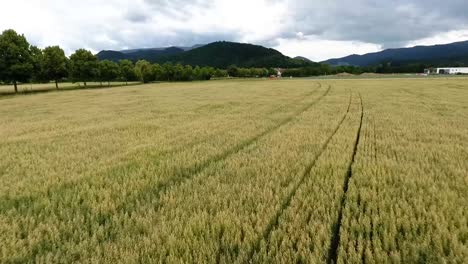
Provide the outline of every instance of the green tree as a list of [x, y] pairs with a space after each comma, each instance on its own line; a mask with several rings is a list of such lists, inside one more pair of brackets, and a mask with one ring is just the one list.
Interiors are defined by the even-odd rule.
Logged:
[[46, 83], [50, 81], [47, 76], [45, 71], [44, 64], [44, 55], [43, 50], [40, 49], [35, 46], [31, 46], [31, 52], [33, 69], [32, 74], [32, 80], [33, 82]]
[[184, 68], [183, 75], [183, 80], [186, 81], [192, 81], [194, 78], [194, 72], [192, 66], [188, 65], [187, 64]]
[[268, 76], [276, 75], [275, 76], [277, 75], [277, 71], [275, 69], [271, 68], [269, 68], [268, 71]]
[[214, 68], [210, 67], [204, 67], [200, 69], [200, 79], [203, 80], [210, 80], [214, 73]]
[[220, 78], [227, 77], [227, 75], [228, 75], [226, 70], [218, 69], [216, 69], [214, 73], [214, 77]]
[[248, 68], [240, 68], [238, 69], [238, 73], [237, 77], [252, 77], [252, 73], [250, 69]]
[[121, 78], [125, 81], [126, 85], [128, 85], [128, 81], [133, 80], [136, 78], [135, 72], [135, 68], [131, 60], [120, 60], [119, 63], [119, 73]]
[[68, 75], [68, 71], [67, 66], [68, 60], [63, 50], [58, 46], [49, 46], [44, 49], [43, 52], [41, 67], [41, 71], [45, 78], [49, 81], [54, 79], [56, 89], [59, 89], [58, 82], [64, 78]]
[[183, 81], [184, 79], [184, 68], [181, 64], [177, 64], [174, 66], [173, 73], [173, 81]]
[[0, 36], [0, 80], [7, 82], [13, 82], [15, 91], [16, 94], [18, 92], [17, 83], [18, 82], [28, 81], [32, 76], [34, 68], [31, 47], [24, 36], [25, 35], [18, 35], [15, 31], [10, 29], [11, 30], [5, 30]]
[[103, 61], [99, 61], [99, 80], [102, 81], [107, 82], [109, 87], [110, 85], [110, 81], [116, 80], [119, 75], [119, 65], [116, 63], [112, 61], [108, 60], [101, 60]]
[[201, 68], [199, 66], [195, 66], [193, 69], [193, 79], [196, 80], [201, 80]]
[[169, 63], [166, 63], [162, 65], [162, 66], [164, 70], [165, 78], [165, 80], [170, 81], [174, 80], [174, 68], [173, 64]]
[[140, 60], [136, 63], [135, 68], [135, 72], [139, 80], [143, 82], [143, 83], [147, 83], [153, 80], [154, 78], [153, 71], [153, 67], [148, 61], [144, 60]]
[[87, 82], [93, 80], [98, 74], [98, 64], [97, 59], [91, 52], [84, 49], [78, 49], [75, 53], [70, 56], [70, 75], [73, 80], [78, 81], [82, 81], [86, 88]]
[[227, 68], [227, 72], [230, 77], [238, 77], [239, 73], [239, 68], [237, 66], [233, 65], [232, 65]]
[[159, 81], [164, 81], [166, 76], [164, 70], [164, 69], [161, 65], [157, 64], [154, 64], [152, 67], [153, 74], [154, 80]]

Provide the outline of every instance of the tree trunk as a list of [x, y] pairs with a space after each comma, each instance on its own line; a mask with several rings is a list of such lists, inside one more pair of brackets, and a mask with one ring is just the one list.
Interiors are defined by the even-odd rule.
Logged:
[[55, 80], [55, 84], [57, 91], [59, 89], [58, 82], [59, 81]]
[[18, 82], [14, 81], [14, 87], [15, 93], [18, 93], [17, 83]]
[[87, 84], [85, 80], [84, 83], [85, 89], [87, 86]]
[[126, 87], [128, 85], [128, 81], [126, 81], [125, 83]]

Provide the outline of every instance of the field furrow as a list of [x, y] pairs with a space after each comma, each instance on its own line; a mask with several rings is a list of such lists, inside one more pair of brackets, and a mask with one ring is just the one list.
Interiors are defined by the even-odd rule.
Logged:
[[352, 168], [354, 164], [357, 151], [359, 146], [362, 127], [363, 123], [364, 113], [364, 107], [361, 94], [359, 94], [361, 109], [360, 121], [353, 150], [352, 158], [347, 169], [344, 185], [343, 183], [343, 196], [341, 200], [341, 205], [339, 211], [338, 216], [333, 233], [331, 239], [331, 244], [328, 258], [327, 263], [337, 263], [338, 253], [338, 248], [340, 241], [340, 235], [342, 223], [343, 214], [343, 210], [345, 206], [346, 202], [347, 194], [349, 187], [349, 182], [352, 177], [353, 173]]
[[356, 130], [359, 125], [359, 120], [361, 108], [357, 96], [355, 96], [349, 112], [340, 128], [336, 132], [322, 153], [318, 158], [309, 173], [292, 198], [290, 204], [279, 217], [276, 227], [272, 229], [268, 237], [261, 240], [259, 249], [253, 254], [252, 263], [315, 263], [327, 261], [332, 238], [343, 194], [343, 184], [347, 175], [347, 169], [351, 160], [356, 137]]
[[389, 91], [364, 87], [361, 91], [367, 99], [366, 115], [372, 116], [374, 125], [364, 123], [363, 128], [362, 147], [357, 153], [344, 210], [341, 237], [338, 250], [338, 263], [465, 263], [468, 259], [468, 208], [467, 145], [466, 116], [459, 113], [466, 113], [467, 109], [460, 108], [463, 93], [447, 90], [441, 91], [433, 88], [411, 83], [405, 89], [413, 89], [418, 92], [395, 94], [392, 105], [381, 102]]
[[79, 90], [6, 97], [0, 100], [0, 263], [468, 263], [468, 86], [465, 78], [339, 79], [316, 80], [284, 78], [280, 80], [257, 79], [249, 80], [234, 79], [204, 82], [162, 83], [117, 88]]
[[[342, 117], [336, 113], [345, 113], [350, 96], [344, 91], [336, 91], [332, 89], [329, 95], [325, 97], [313, 108], [303, 113], [285, 126], [260, 139], [252, 145], [234, 154], [224, 161], [213, 163], [205, 170], [179, 185], [170, 187], [159, 199], [149, 200], [135, 205], [131, 214], [126, 214], [130, 221], [121, 222], [126, 219], [125, 214], [113, 215], [113, 220], [109, 230], [118, 235], [113, 237], [103, 247], [93, 248], [99, 252], [113, 251], [116, 261], [122, 252], [133, 252], [132, 258], [142, 262], [147, 258], [153, 258], [162, 261], [204, 261], [215, 262], [218, 255], [221, 262], [234, 261], [238, 255], [238, 251], [248, 253], [255, 239], [259, 236], [290, 190], [303, 174], [308, 162], [316, 155], [328, 136]], [[185, 244], [184, 250], [171, 247], [180, 243]], [[193, 233], [192, 240], [184, 239], [188, 233]], [[240, 236], [247, 236], [241, 241], [237, 241]], [[202, 252], [198, 248], [207, 248]], [[149, 197], [155, 194], [148, 192]], [[86, 243], [96, 243], [90, 240]], [[237, 224], [244, 223], [243, 227]]]
[[[204, 113], [199, 113], [198, 117], [186, 113], [182, 108], [181, 113], [171, 114], [172, 109], [166, 109], [159, 111], [167, 113], [159, 117], [147, 112], [141, 113], [143, 117], [131, 118], [123, 122], [119, 120], [110, 123], [108, 129], [105, 123], [99, 122], [90, 129], [71, 134], [61, 135], [52, 134], [46, 139], [33, 139], [26, 142], [13, 142], [7, 141], [0, 145], [0, 158], [5, 161], [6, 167], [0, 174], [3, 184], [0, 188], [1, 193], [15, 196], [25, 191], [30, 196], [34, 191], [36, 186], [41, 185], [41, 192], [51, 184], [51, 189], [55, 189], [57, 181], [61, 184], [74, 184], [76, 180], [93, 177], [97, 177], [116, 167], [126, 167], [125, 163], [130, 164], [134, 163], [143, 164], [150, 162], [152, 158], [160, 157], [164, 158], [169, 157], [175, 152], [188, 152], [198, 147], [197, 152], [205, 152], [204, 148], [222, 144], [228, 147], [231, 142], [225, 142], [237, 136], [242, 140], [242, 134], [233, 131], [246, 132], [246, 137], [251, 137], [256, 130], [267, 129], [276, 122], [283, 119], [294, 110], [297, 105], [301, 105], [317, 92], [319, 83], [308, 86], [297, 90], [302, 93], [298, 95], [293, 93], [292, 99], [273, 104], [269, 96], [260, 94], [259, 98], [244, 101], [243, 98], [228, 104], [236, 105], [234, 109], [229, 107], [221, 113], [208, 116]], [[223, 113], [234, 110], [239, 113]], [[44, 130], [55, 129], [45, 126]], [[132, 141], [126, 141], [125, 138], [132, 138]], [[151, 157], [150, 161], [144, 157]], [[9, 127], [5, 126], [0, 131]], [[144, 117], [148, 118], [143, 122]], [[67, 152], [67, 156], [62, 155]]]
[[282, 202], [281, 206], [277, 212], [266, 227], [261, 236], [259, 236], [251, 250], [251, 251], [248, 255], [248, 261], [251, 261], [253, 257], [260, 249], [262, 241], [269, 241], [269, 239], [273, 230], [277, 229], [279, 222], [280, 218], [284, 212], [291, 204], [292, 200], [296, 194], [301, 185], [303, 184], [307, 177], [311, 177], [310, 173], [323, 153], [327, 149], [328, 145], [338, 131], [341, 127], [346, 118], [349, 113], [351, 105], [352, 95], [350, 95], [348, 107], [343, 117], [339, 122], [333, 132], [327, 139], [318, 153], [313, 159], [307, 166], [304, 171], [304, 173], [300, 179], [292, 189], [290, 193], [287, 195], [286, 199]]
[[[48, 190], [46, 194], [34, 197], [28, 196], [2, 200], [1, 207], [2, 211], [17, 217], [21, 215], [25, 223], [16, 225], [17, 229], [9, 230], [9, 233], [18, 233], [20, 228], [39, 232], [41, 225], [45, 222], [51, 223], [55, 219], [59, 230], [64, 228], [68, 232], [59, 231], [59, 236], [69, 237], [68, 230], [76, 230], [85, 227], [91, 230], [96, 224], [104, 229], [113, 229], [112, 214], [106, 211], [111, 210], [124, 214], [131, 214], [140, 203], [144, 204], [158, 199], [160, 193], [172, 185], [180, 182], [213, 163], [222, 160], [282, 126], [292, 121], [298, 115], [314, 105], [329, 92], [329, 86], [321, 95], [315, 98], [303, 98], [299, 105], [299, 109], [290, 109], [280, 114], [287, 115], [292, 111], [292, 115], [284, 117], [275, 123], [262, 132], [251, 137], [243, 140], [244, 133], [253, 133], [245, 127], [234, 134], [239, 139], [224, 143], [230, 133], [222, 134], [219, 140], [212, 136], [211, 141], [191, 149], [187, 149], [176, 155], [164, 157], [145, 152], [141, 153], [134, 159], [126, 160], [118, 166], [111, 167], [99, 175], [88, 177], [81, 181], [63, 184]], [[32, 248], [43, 248], [45, 243], [49, 243], [47, 239], [38, 241]], [[31, 222], [29, 216], [35, 215], [41, 211], [41, 217]], [[112, 238], [113, 234], [105, 230], [104, 241]], [[74, 218], [74, 212], [81, 212], [82, 218]], [[187, 163], [187, 158], [192, 156], [196, 158]], [[12, 217], [6, 217], [4, 221], [9, 222]], [[196, 153], [204, 154], [202, 157], [196, 157]], [[223, 148], [213, 148], [224, 144]], [[55, 208], [63, 208], [58, 213]], [[254, 124], [251, 129], [258, 129]], [[29, 254], [36, 254], [33, 249]], [[103, 213], [101, 208], [107, 208]], [[67, 225], [63, 224], [65, 219]]]
[[[322, 87], [319, 82], [309, 91], [294, 97], [289, 101], [281, 102], [272, 109], [266, 107], [252, 111], [253, 106], [249, 106], [246, 112], [249, 116], [240, 115], [227, 122], [223, 120], [196, 120], [196, 126], [192, 123], [187, 124], [183, 127], [176, 127], [166, 130], [159, 128], [146, 130], [146, 126], [138, 124], [122, 128], [114, 128], [110, 130], [98, 133], [101, 141], [98, 145], [106, 144], [111, 145], [106, 137], [114, 140], [115, 135], [108, 135], [119, 133], [124, 137], [137, 136], [144, 139], [145, 143], [134, 146], [125, 152], [118, 152], [113, 156], [105, 159], [97, 164], [95, 169], [87, 163], [87, 167], [81, 168], [77, 177], [69, 174], [71, 169], [75, 169], [78, 164], [64, 171], [62, 167], [60, 171], [42, 171], [36, 175], [30, 175], [24, 170], [33, 168], [23, 167], [7, 168], [0, 177], [4, 176], [4, 184], [0, 189], [7, 197], [0, 197], [0, 201], [7, 200], [10, 205], [19, 204], [23, 201], [34, 200], [34, 196], [40, 196], [47, 192], [61, 192], [61, 190], [96, 177], [100, 178], [111, 173], [115, 176], [115, 171], [121, 170], [125, 172], [135, 165], [141, 166], [147, 163], [155, 163], [154, 160], [174, 160], [178, 155], [195, 151], [204, 153], [206, 148], [223, 143], [228, 147], [237, 142], [226, 142], [231, 132], [241, 130], [253, 133], [263, 125], [261, 119], [275, 117], [270, 121], [275, 121], [279, 113], [280, 118], [299, 105], [315, 99], [313, 95]], [[26, 153], [18, 153], [17, 144], [6, 144], [2, 146], [4, 153], [9, 153], [9, 157], [5, 157], [5, 161], [14, 160], [20, 156], [24, 157]], [[44, 151], [42, 143], [28, 149], [28, 155], [37, 155], [36, 151]], [[75, 145], [73, 141], [54, 137], [54, 144], [68, 140], [67, 145]], [[89, 134], [75, 134], [76, 138], [94, 136]], [[42, 186], [35, 195], [34, 190], [37, 185]], [[24, 190], [28, 195], [20, 195]], [[253, 132], [247, 130], [247, 127], [251, 127]], [[49, 142], [45, 141], [46, 146], [50, 147]], [[113, 147], [126, 149], [119, 145]], [[59, 168], [55, 163], [48, 166], [55, 166]], [[99, 147], [96, 151], [103, 151]], [[54, 178], [53, 182], [47, 179]], [[270, 125], [270, 122], [264, 124]]]

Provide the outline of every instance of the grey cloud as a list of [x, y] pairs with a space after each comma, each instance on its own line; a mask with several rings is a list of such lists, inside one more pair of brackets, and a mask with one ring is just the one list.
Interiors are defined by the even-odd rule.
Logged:
[[205, 44], [220, 40], [233, 41], [240, 39], [240, 35], [233, 33], [226, 32], [222, 33], [215, 33], [195, 34], [188, 30], [186, 31], [179, 31], [169, 35], [150, 32], [140, 32], [131, 39], [123, 35], [117, 34], [112, 35], [112, 38], [119, 44], [113, 47], [113, 49], [134, 48], [167, 47], [170, 46], [192, 46], [196, 44]]
[[125, 19], [132, 22], [137, 23], [143, 23], [149, 21], [151, 18], [150, 14], [147, 14], [147, 13], [135, 10], [129, 10], [125, 16]]
[[[323, 1], [288, 0], [289, 16], [284, 19], [284, 31], [269, 39], [261, 40], [258, 44], [269, 46], [276, 46], [278, 37], [289, 39], [297, 38], [296, 33], [302, 32], [306, 35], [311, 35], [324, 39], [335, 40], [358, 41], [379, 44], [386, 48], [402, 46], [411, 41], [431, 36], [438, 33], [465, 28], [468, 26], [468, 14], [466, 10], [466, 0], [453, 0], [448, 4], [442, 3], [438, 0], [399, 0], [389, 1], [359, 0]], [[163, 14], [182, 21], [188, 20], [193, 9], [209, 11], [215, 0], [202, 1], [176, 0], [145, 0], [145, 9], [151, 12], [129, 13], [128, 20], [136, 22], [145, 22], [149, 21], [147, 14]], [[188, 45], [200, 43], [206, 43], [216, 40], [238, 40], [243, 38], [236, 33], [214, 32], [200, 36], [191, 32], [187, 24], [187, 30], [178, 32], [171, 36], [154, 36], [132, 44], [143, 44], [153, 46], [168, 44]], [[268, 0], [273, 3], [287, 0]], [[129, 42], [122, 38], [122, 43]], [[161, 24], [165, 21], [156, 21]]]
[[145, 5], [146, 3], [147, 8], [152, 10], [152, 12], [162, 14], [180, 19], [185, 19], [190, 16], [193, 9], [205, 9], [207, 10], [214, 4], [215, 0], [144, 0]]
[[339, 40], [353, 40], [381, 44], [386, 47], [399, 46], [410, 41], [428, 37], [441, 32], [466, 28], [468, 24], [468, 12], [466, 12], [466, 0], [455, 0], [445, 3], [434, 0], [415, 0], [405, 1], [401, 0], [389, 1], [356, 0], [332, 1], [310, 1], [292, 0], [291, 5], [293, 21], [291, 30], [300, 31], [307, 35], [314, 35], [328, 39]]
[[[468, 14], [466, 7], [466, 0], [452, 0], [445, 4], [437, 0], [394, 0], [390, 1], [360, 0], [321, 1], [315, 0], [267, 0], [270, 4], [279, 3], [287, 3], [286, 15], [278, 18], [279, 25], [272, 25], [271, 29], [281, 29], [281, 31], [262, 39], [257, 39], [257, 44], [273, 47], [278, 45], [278, 39], [298, 39], [297, 32], [313, 36], [318, 39], [356, 41], [379, 44], [386, 48], [402, 46], [409, 42], [451, 30], [468, 29]], [[209, 18], [216, 2], [221, 0], [150, 0], [132, 1], [120, 0], [120, 6], [122, 13], [108, 23], [99, 17], [93, 17], [89, 20], [84, 18], [76, 21], [63, 19], [68, 22], [71, 29], [66, 38], [65, 48], [72, 49], [85, 46], [94, 50], [164, 46], [175, 45], [188, 46], [220, 40], [239, 41], [247, 38], [240, 31], [232, 30], [232, 25], [224, 25], [222, 21], [213, 21], [214, 27], [195, 32], [193, 25], [189, 22], [195, 14], [202, 14]], [[75, 12], [66, 5], [61, 5], [53, 14], [61, 14], [61, 8], [70, 13]], [[33, 38], [41, 43], [50, 38], [38, 35]], [[176, 27], [165, 26], [175, 21], [180, 22]], [[265, 15], [259, 10], [259, 19]], [[236, 15], [242, 20], [242, 12]]]

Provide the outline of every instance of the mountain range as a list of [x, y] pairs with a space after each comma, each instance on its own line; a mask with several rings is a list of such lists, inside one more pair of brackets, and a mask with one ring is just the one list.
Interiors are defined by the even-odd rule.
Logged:
[[416, 64], [416, 63], [440, 66], [445, 65], [457, 66], [462, 65], [468, 65], [468, 41], [462, 41], [443, 45], [423, 46], [417, 46], [409, 48], [388, 49], [378, 52], [361, 55], [352, 55], [341, 58], [327, 60], [322, 62], [334, 66], [346, 65], [355, 66], [371, 66], [389, 62], [402, 65], [407, 64]]
[[209, 66], [219, 68], [226, 68], [231, 65], [235, 65], [239, 67], [275, 67], [290, 68], [308, 66], [316, 63], [300, 58], [291, 58], [274, 49], [266, 48], [262, 46], [242, 43], [221, 41], [203, 45], [198, 45], [188, 48], [176, 47], [145, 49], [140, 49], [121, 51], [104, 50], [98, 53], [97, 56], [100, 60], [108, 59], [106, 60], [118, 61], [124, 59], [135, 61], [143, 59], [155, 63], [164, 63], [168, 62], [196, 66]]
[[[177, 47], [138, 49], [116, 51], [106, 50], [99, 52], [96, 56], [101, 60], [108, 59], [116, 62], [123, 59], [135, 61], [143, 59], [155, 63], [178, 63], [195, 66], [209, 66], [219, 68], [226, 68], [231, 65], [235, 65], [239, 67], [269, 67], [294, 68], [310, 66], [318, 66], [318, 64], [300, 56], [293, 58], [284, 55], [277, 50], [257, 45], [222, 41], [203, 45], [197, 45], [190, 47]], [[449, 44], [429, 46], [419, 46], [408, 48], [387, 49], [382, 51], [360, 55], [352, 55], [341, 58], [327, 60], [320, 63], [335, 66], [358, 66], [362, 67], [384, 65], [391, 65], [399, 67], [403, 70], [410, 70], [404, 65], [419, 65], [419, 67], [444, 66], [468, 66], [468, 40]]]
[[165, 50], [169, 48], [177, 48], [183, 51], [187, 51], [204, 46], [203, 44], [199, 44], [189, 47], [180, 47], [176, 46], [170, 47], [150, 48], [131, 49], [123, 50], [118, 51], [125, 54], [130, 54], [139, 52], [152, 51], [161, 51]]

